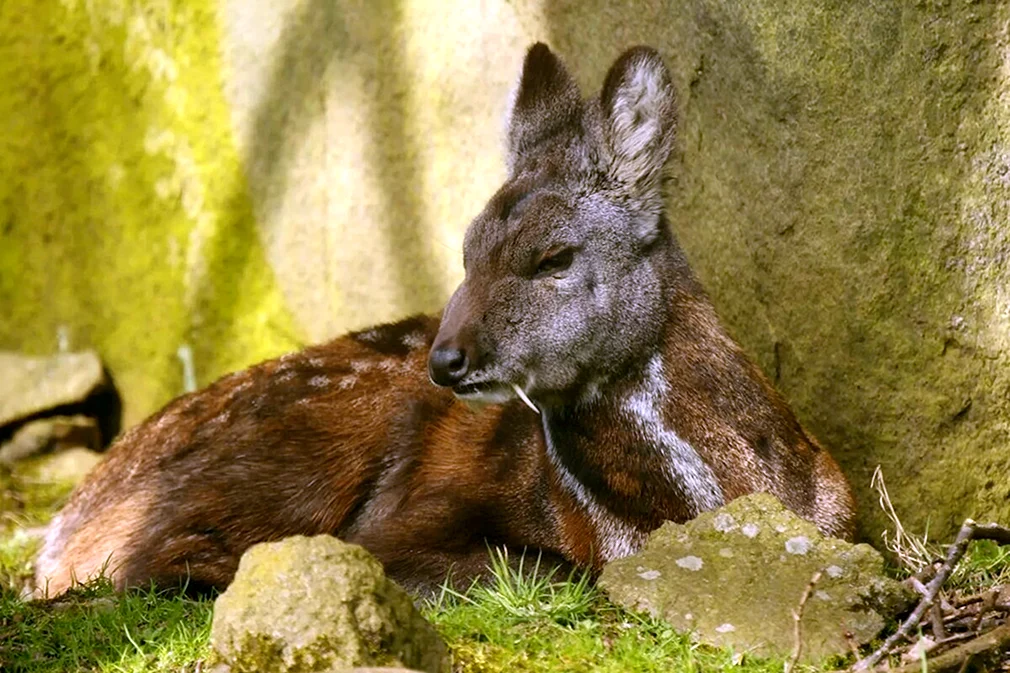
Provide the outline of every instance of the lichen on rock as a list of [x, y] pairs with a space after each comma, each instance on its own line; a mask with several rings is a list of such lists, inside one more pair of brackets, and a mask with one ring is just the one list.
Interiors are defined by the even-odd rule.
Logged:
[[889, 619], [908, 606], [912, 598], [902, 585], [884, 575], [882, 556], [871, 547], [823, 537], [813, 525], [792, 513], [770, 494], [757, 494], [737, 499], [722, 508], [682, 525], [669, 522], [653, 533], [642, 552], [607, 564], [599, 581], [603, 591], [618, 605], [665, 619], [680, 631], [690, 632], [701, 642], [764, 655], [788, 655], [794, 646], [793, 613], [815, 573], [822, 573], [802, 613], [803, 653], [807, 661], [849, 652], [848, 638], [863, 644], [875, 637]]
[[212, 660], [217, 669], [237, 673], [299, 673], [305, 671], [340, 671], [359, 666], [404, 667], [434, 673], [449, 669], [446, 648], [438, 635], [417, 611], [407, 593], [384, 575], [380, 563], [362, 548], [327, 536], [295, 536], [281, 541], [255, 545], [243, 555], [234, 581], [216, 601], [211, 634]]

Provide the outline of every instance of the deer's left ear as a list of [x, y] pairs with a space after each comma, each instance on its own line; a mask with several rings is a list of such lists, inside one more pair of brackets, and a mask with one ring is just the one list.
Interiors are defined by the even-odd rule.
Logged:
[[544, 43], [536, 43], [530, 47], [527, 53], [506, 122], [507, 136], [507, 157], [510, 170], [543, 141], [565, 126], [578, 121], [582, 103], [578, 87], [558, 57]]
[[630, 49], [620, 56], [608, 72], [599, 98], [604, 120], [604, 133], [609, 152], [608, 174], [644, 214], [654, 214], [657, 221], [662, 208], [662, 187], [664, 167], [673, 147], [677, 120], [676, 95], [669, 72], [658, 52], [651, 48], [639, 46]]

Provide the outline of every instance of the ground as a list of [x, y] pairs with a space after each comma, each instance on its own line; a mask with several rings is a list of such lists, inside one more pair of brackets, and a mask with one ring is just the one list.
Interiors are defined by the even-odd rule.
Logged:
[[[97, 582], [53, 603], [25, 603], [17, 595], [31, 571], [31, 559], [38, 541], [29, 532], [45, 522], [70, 491], [67, 486], [32, 483], [29, 477], [6, 474], [0, 484], [0, 646], [0, 670], [33, 673], [76, 671], [113, 671], [127, 673], [146, 671], [201, 671], [207, 654], [213, 601], [184, 598], [176, 593], [149, 590], [116, 595], [105, 582]], [[449, 644], [457, 672], [515, 673], [549, 671], [703, 671], [782, 672], [785, 661], [753, 658], [697, 645], [662, 622], [630, 614], [611, 605], [583, 579], [575, 577], [552, 581], [523, 579], [499, 563], [494, 584], [461, 594], [448, 591], [423, 606], [424, 613]], [[972, 590], [1005, 581], [1010, 563], [1007, 550], [990, 545], [977, 545], [956, 581]], [[797, 671], [831, 670], [849, 662], [827, 661], [817, 668], [797, 667]]]

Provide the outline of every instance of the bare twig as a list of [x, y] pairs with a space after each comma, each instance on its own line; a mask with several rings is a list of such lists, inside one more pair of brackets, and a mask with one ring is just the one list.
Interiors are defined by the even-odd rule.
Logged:
[[907, 583], [921, 596], [927, 595], [926, 585], [916, 577], [913, 576], [908, 578]]
[[[948, 673], [964, 669], [972, 658], [978, 655], [1001, 650], [1010, 645], [1010, 624], [1005, 624], [945, 653], [928, 660], [928, 670], [932, 673]], [[920, 673], [922, 669], [922, 662], [916, 661], [895, 669], [890, 673]]]
[[997, 542], [1000, 546], [1010, 544], [1010, 528], [994, 523], [986, 524], [974, 524], [975, 528], [973, 539], [980, 540], [989, 540]]
[[940, 603], [938, 602], [934, 602], [931, 607], [930, 613], [931, 623], [934, 638], [938, 643], [947, 638], [947, 633], [943, 623], [943, 615]]
[[859, 644], [855, 639], [854, 634], [848, 630], [843, 631], [843, 637], [845, 640], [854, 659], [858, 660], [860, 656], [859, 653]]
[[784, 673], [791, 673], [798, 662], [802, 652], [802, 637], [801, 622], [804, 609], [806, 604], [816, 585], [820, 580], [822, 575], [822, 571], [817, 571], [813, 575], [806, 586], [802, 594], [796, 609], [792, 613], [794, 624], [794, 646], [791, 658], [784, 664]]
[[952, 644], [961, 642], [975, 638], [978, 634], [965, 632], [963, 633], [951, 635], [944, 639], [936, 641], [930, 651], [932, 652], [939, 648]]
[[890, 654], [898, 643], [908, 637], [921, 621], [925, 613], [936, 600], [943, 585], [965, 553], [970, 542], [977, 539], [985, 539], [994, 540], [1002, 544], [1010, 543], [1010, 530], [996, 524], [979, 524], [968, 518], [960, 529], [954, 542], [948, 547], [944, 561], [926, 587], [926, 593], [912, 612], [900, 626], [896, 632], [887, 638], [877, 650], [854, 664], [851, 671], [867, 671]]
[[993, 611], [996, 601], [999, 596], [999, 590], [995, 589], [988, 592], [981, 603], [979, 609], [975, 618], [969, 630], [977, 631], [983, 619], [988, 612]]

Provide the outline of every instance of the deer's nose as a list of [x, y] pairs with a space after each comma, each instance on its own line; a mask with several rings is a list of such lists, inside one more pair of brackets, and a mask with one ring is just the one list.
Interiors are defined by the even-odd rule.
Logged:
[[452, 386], [459, 382], [468, 372], [470, 362], [466, 351], [451, 344], [445, 345], [435, 345], [429, 355], [428, 362], [429, 376], [434, 383], [440, 386]]

